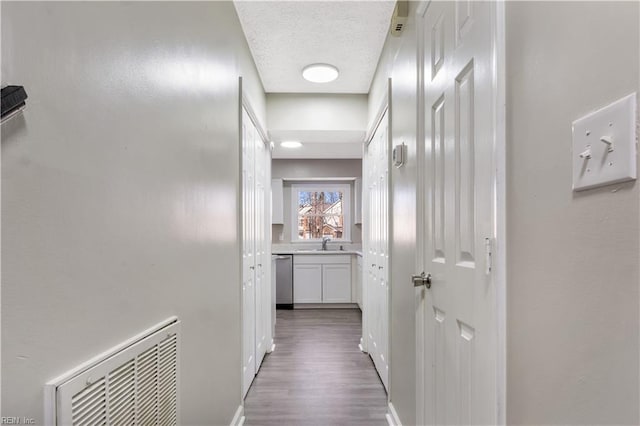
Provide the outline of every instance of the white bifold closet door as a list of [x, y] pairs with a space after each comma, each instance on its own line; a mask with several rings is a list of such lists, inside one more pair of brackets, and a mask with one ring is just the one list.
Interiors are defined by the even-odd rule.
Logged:
[[268, 190], [270, 181], [269, 170], [270, 154], [262, 137], [249, 113], [243, 107], [242, 122], [242, 288], [243, 334], [243, 396], [246, 394], [257, 372], [271, 342], [271, 311], [270, 254], [269, 203]]
[[365, 181], [367, 219], [365, 220], [364, 237], [365, 237], [364, 292], [365, 328], [364, 326], [365, 345], [373, 361], [384, 386], [388, 388], [389, 352], [388, 344], [389, 340], [388, 326], [389, 322], [389, 212], [389, 156], [388, 113], [385, 111], [365, 151], [364, 173]]

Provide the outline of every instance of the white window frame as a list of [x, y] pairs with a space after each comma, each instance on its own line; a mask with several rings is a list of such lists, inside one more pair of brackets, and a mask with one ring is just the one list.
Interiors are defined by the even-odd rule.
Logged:
[[332, 239], [331, 241], [351, 243], [351, 185], [347, 183], [344, 184], [332, 182], [327, 183], [299, 184], [292, 184], [291, 189], [291, 239], [292, 243], [306, 243], [323, 241], [320, 239], [301, 239], [298, 235], [298, 208], [299, 192], [312, 191], [321, 191], [325, 192], [338, 191], [343, 193], [342, 207], [343, 211], [343, 237], [339, 239]]

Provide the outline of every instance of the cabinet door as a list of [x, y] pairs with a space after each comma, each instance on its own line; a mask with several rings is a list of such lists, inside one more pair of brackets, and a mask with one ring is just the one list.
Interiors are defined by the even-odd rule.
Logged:
[[322, 303], [322, 265], [314, 264], [294, 265], [294, 291], [293, 293], [294, 303]]
[[329, 264], [327, 265], [322, 265], [322, 277], [323, 292], [322, 296], [323, 303], [347, 303], [351, 302], [351, 264]]
[[362, 258], [358, 256], [356, 264], [357, 265], [356, 282], [356, 300], [360, 308], [362, 309], [362, 305], [363, 299], [362, 301], [363, 288], [362, 290], [363, 282], [363, 269]]
[[283, 204], [283, 179], [272, 179], [271, 183], [272, 195], [272, 224], [284, 224], [284, 217], [283, 213], [284, 209]]
[[362, 224], [362, 179], [356, 178], [354, 185], [354, 208], [355, 206], [354, 213], [354, 219], [353, 224]]

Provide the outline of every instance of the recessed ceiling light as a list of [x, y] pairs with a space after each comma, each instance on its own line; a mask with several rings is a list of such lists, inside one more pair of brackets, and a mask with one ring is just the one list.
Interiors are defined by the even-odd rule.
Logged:
[[308, 81], [316, 83], [325, 83], [333, 81], [337, 78], [339, 73], [338, 69], [334, 66], [327, 64], [323, 64], [319, 63], [317, 64], [312, 64], [305, 67], [302, 72], [303, 77]]
[[298, 148], [302, 146], [302, 143], [301, 143], [297, 141], [284, 141], [280, 143], [280, 146], [284, 148]]

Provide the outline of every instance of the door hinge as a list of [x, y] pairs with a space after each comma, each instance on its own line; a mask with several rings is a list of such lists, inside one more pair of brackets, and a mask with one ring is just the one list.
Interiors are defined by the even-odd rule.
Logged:
[[485, 275], [490, 275], [492, 271], [492, 239], [490, 238], [485, 238]]

